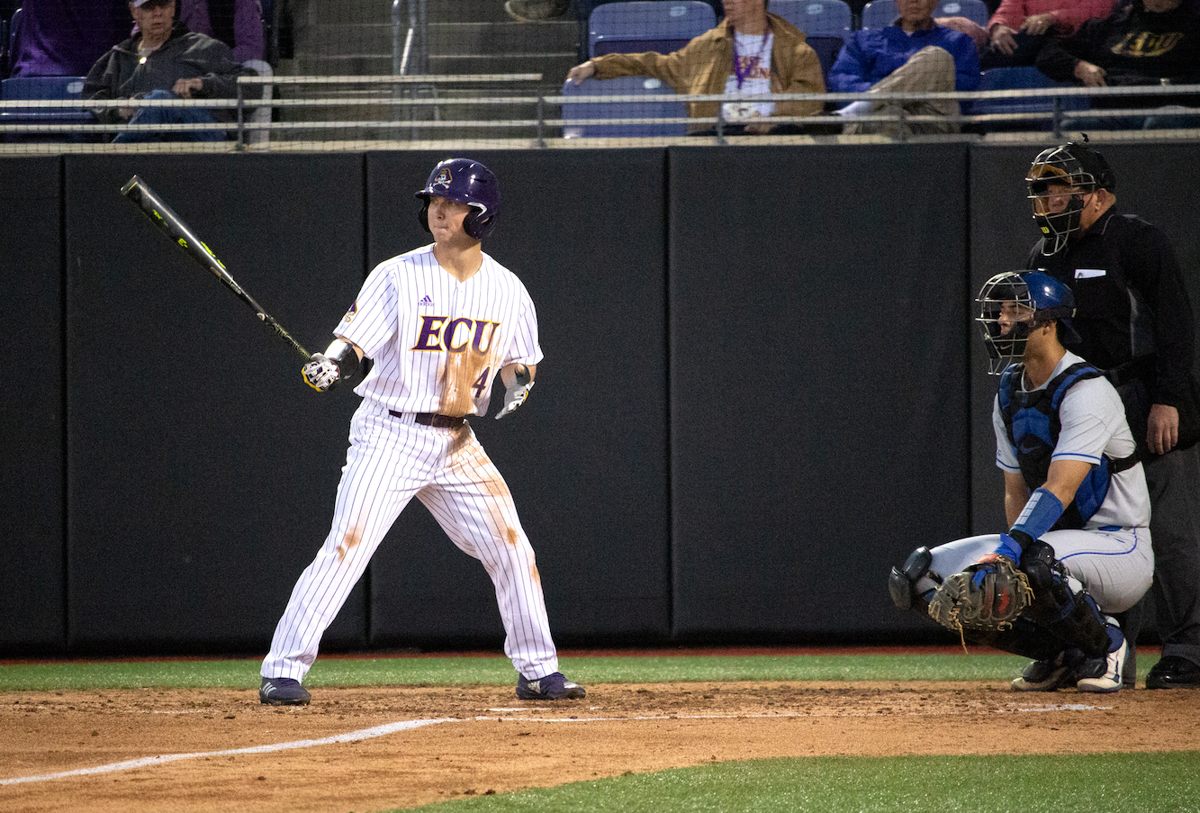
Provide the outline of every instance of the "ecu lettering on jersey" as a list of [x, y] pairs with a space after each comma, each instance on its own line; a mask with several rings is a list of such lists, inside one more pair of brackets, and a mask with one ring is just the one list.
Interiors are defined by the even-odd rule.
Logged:
[[469, 349], [473, 352], [481, 354], [488, 353], [501, 323], [490, 321], [432, 315], [420, 315], [421, 325], [416, 343], [409, 350], [420, 352], [440, 352], [461, 353]]

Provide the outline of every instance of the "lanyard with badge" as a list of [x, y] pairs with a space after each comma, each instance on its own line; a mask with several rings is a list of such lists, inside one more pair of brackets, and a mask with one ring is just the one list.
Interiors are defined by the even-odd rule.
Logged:
[[[758, 54], [752, 59], [748, 57], [744, 69], [739, 56], [737, 42], [737, 32], [733, 29], [733, 65], [738, 94], [740, 93], [745, 80], [756, 67], [762, 64], [762, 59], [767, 45], [770, 40], [770, 23], [768, 19], [766, 28], [762, 36]], [[731, 113], [726, 117], [732, 120], [747, 120], [752, 117], [755, 105], [753, 102], [742, 101], [734, 103], [728, 103], [725, 108]]]

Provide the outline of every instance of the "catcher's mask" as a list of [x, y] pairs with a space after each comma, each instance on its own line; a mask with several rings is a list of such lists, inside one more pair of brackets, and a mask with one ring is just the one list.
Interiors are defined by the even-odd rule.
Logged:
[[[1042, 253], [1051, 256], [1065, 247], [1071, 235], [1079, 231], [1085, 196], [1099, 189], [1115, 192], [1115, 176], [1104, 157], [1083, 144], [1069, 142], [1061, 146], [1045, 150], [1035, 158], [1027, 174], [1028, 197], [1032, 202], [1033, 218], [1043, 234]], [[1055, 211], [1054, 196], [1069, 195], [1065, 206]], [[1051, 185], [1055, 186], [1052, 197]]]
[[981, 308], [976, 320], [980, 326], [989, 357], [989, 374], [999, 375], [1011, 364], [1021, 359], [1031, 330], [1054, 320], [1061, 326], [1058, 338], [1065, 343], [1076, 343], [1080, 338], [1069, 321], [1075, 313], [1075, 301], [1069, 288], [1048, 275], [1040, 272], [1006, 272], [990, 278], [981, 289], [976, 301]]
[[475, 240], [482, 240], [495, 228], [500, 206], [500, 192], [497, 178], [487, 167], [478, 162], [464, 158], [454, 158], [441, 161], [431, 172], [424, 188], [414, 195], [425, 202], [417, 216], [422, 228], [429, 233], [428, 216], [429, 200], [433, 195], [471, 206], [472, 210], [463, 221], [464, 231]]

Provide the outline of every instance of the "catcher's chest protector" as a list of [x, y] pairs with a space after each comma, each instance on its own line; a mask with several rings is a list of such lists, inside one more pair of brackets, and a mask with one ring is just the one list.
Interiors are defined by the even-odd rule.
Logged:
[[[1022, 475], [1031, 492], [1045, 484], [1052, 457], [1061, 429], [1060, 409], [1062, 401], [1070, 387], [1079, 381], [1104, 376], [1100, 370], [1083, 361], [1070, 366], [1039, 390], [1023, 391], [1020, 386], [1024, 369], [1022, 364], [1013, 364], [1002, 374], [999, 392], [999, 408], [1009, 439], [1015, 448]], [[1082, 528], [1103, 502], [1109, 487], [1111, 461], [1105, 456], [1083, 481], [1070, 504], [1051, 530]]]

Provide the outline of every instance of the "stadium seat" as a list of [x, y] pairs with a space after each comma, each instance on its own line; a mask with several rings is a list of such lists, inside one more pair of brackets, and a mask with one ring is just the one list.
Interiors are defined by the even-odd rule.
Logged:
[[821, 66], [823, 79], [827, 85], [829, 72], [837, 57], [844, 43], [843, 38], [838, 36], [809, 36], [806, 43], [815, 50]]
[[611, 53], [655, 51], [665, 53], [680, 49], [686, 42], [716, 26], [716, 16], [712, 6], [699, 0], [628, 0], [624, 2], [608, 3], [594, 8], [589, 18], [589, 57]]
[[844, 38], [849, 35], [852, 25], [852, 14], [850, 6], [843, 0], [772, 0], [768, 8], [772, 12], [782, 17], [805, 33], [807, 37], [822, 36], [835, 36]]
[[[85, 77], [79, 76], [18, 76], [4, 79], [0, 84], [0, 98], [6, 101], [19, 100], [80, 100]], [[84, 107], [32, 108], [7, 108], [0, 112], [0, 124], [9, 125], [52, 124], [94, 124], [95, 120], [90, 111]], [[47, 141], [92, 141], [92, 134], [34, 134], [10, 137], [8, 139]]]
[[[994, 68], [983, 72], [978, 91], [989, 91], [1075, 87], [1071, 84], [1056, 82], [1032, 66]], [[1054, 110], [1054, 97], [1015, 97], [976, 100], [963, 104], [963, 113], [971, 115], [1033, 113], [1048, 113]], [[1017, 130], [1046, 131], [1052, 129], [1052, 119], [1047, 118], [1043, 120], [986, 123], [975, 126], [986, 131], [1010, 131]], [[1085, 96], [1062, 96], [1062, 109], [1075, 111], [1089, 109], [1091, 100]]]
[[604, 98], [621, 95], [673, 95], [672, 89], [657, 79], [644, 77], [622, 77], [608, 80], [585, 79], [579, 86], [568, 80], [563, 86], [563, 95], [570, 97], [594, 97], [598, 102], [586, 104], [564, 103], [562, 117], [566, 123], [563, 128], [563, 138], [628, 137], [662, 137], [687, 135], [687, 122], [675, 124], [588, 124], [592, 120], [619, 118], [684, 118], [687, 114], [683, 101], [639, 102], [625, 102], [605, 101]]
[[[988, 23], [989, 15], [987, 6], [984, 0], [942, 0], [933, 13], [934, 17], [962, 16], [986, 28]], [[893, 23], [898, 16], [894, 0], [872, 0], [863, 7], [861, 29], [872, 29], [885, 27]]]

